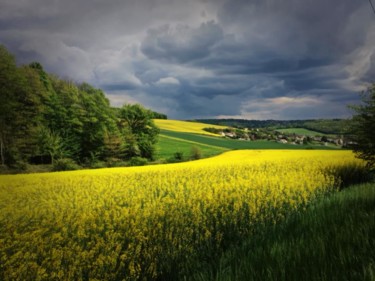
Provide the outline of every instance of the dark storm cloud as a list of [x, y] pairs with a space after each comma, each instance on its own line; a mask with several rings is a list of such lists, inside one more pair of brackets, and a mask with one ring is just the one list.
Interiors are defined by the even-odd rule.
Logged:
[[141, 49], [144, 54], [150, 58], [165, 61], [169, 61], [179, 63], [184, 63], [194, 61], [208, 56], [213, 46], [223, 38], [223, 32], [221, 27], [211, 20], [211, 22], [203, 23], [197, 28], [192, 28], [186, 25], [178, 25], [174, 28], [168, 25], [165, 25], [159, 28], [149, 30], [147, 36], [143, 42]]
[[113, 104], [120, 105], [125, 102], [140, 102], [149, 107], [166, 113], [173, 118], [213, 117], [217, 116], [267, 119], [316, 118], [350, 116], [345, 104], [358, 102], [358, 92], [375, 77], [375, 18], [367, 1], [337, 0], [288, 0], [284, 1], [270, 0], [196, 0], [192, 1], [172, 0], [113, 0], [109, 1], [99, 0], [53, 0], [34, 0], [26, 1], [0, 0], [0, 42], [16, 55], [20, 64], [39, 60], [48, 71], [80, 81], [84, 80], [104, 89]]

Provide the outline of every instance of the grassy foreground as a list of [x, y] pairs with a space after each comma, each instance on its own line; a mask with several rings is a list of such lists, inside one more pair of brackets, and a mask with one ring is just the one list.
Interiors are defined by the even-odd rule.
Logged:
[[348, 280], [375, 280], [375, 183], [352, 186], [341, 192], [325, 198], [318, 201], [303, 212], [298, 212], [291, 216], [284, 222], [265, 229], [243, 241], [241, 245], [226, 252], [217, 263], [205, 264], [206, 268], [188, 280], [246, 281], [253, 280]]

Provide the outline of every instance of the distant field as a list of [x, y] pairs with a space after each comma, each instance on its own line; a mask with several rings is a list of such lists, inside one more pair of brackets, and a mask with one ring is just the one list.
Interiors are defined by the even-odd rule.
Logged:
[[310, 130], [303, 128], [289, 128], [287, 129], [277, 129], [278, 132], [282, 133], [293, 134], [309, 136], [329, 136], [326, 134]]
[[206, 135], [202, 135], [191, 133], [173, 131], [165, 130], [161, 130], [161, 132], [157, 146], [157, 158], [171, 158], [177, 152], [183, 152], [184, 156], [188, 157], [190, 155], [192, 147], [198, 147], [202, 153], [202, 157], [207, 157], [219, 154], [227, 150], [250, 149], [323, 149], [327, 150], [332, 149], [337, 149], [337, 148], [318, 145], [300, 145], [284, 144], [273, 141], [260, 140], [258, 141], [243, 141]]
[[197, 147], [201, 152], [203, 158], [208, 157], [216, 155], [229, 150], [228, 148], [219, 147], [193, 141], [191, 141], [179, 138], [172, 137], [162, 134], [161, 134], [158, 141], [156, 151], [156, 159], [163, 159], [161, 158], [167, 159], [173, 157], [176, 152], [182, 153], [184, 158], [188, 158], [191, 154], [193, 147]]
[[214, 128], [224, 129], [228, 127], [215, 125], [194, 122], [175, 120], [154, 119], [155, 124], [161, 129], [163, 130], [167, 130], [179, 132], [186, 132], [199, 134], [212, 135], [217, 136], [216, 134], [210, 133], [203, 130], [203, 128], [213, 127]]

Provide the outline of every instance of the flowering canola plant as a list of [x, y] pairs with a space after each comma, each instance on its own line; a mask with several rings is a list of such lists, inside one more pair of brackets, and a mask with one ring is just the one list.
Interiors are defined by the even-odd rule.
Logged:
[[225, 129], [228, 127], [218, 125], [214, 125], [197, 122], [183, 121], [179, 120], [161, 119], [154, 119], [155, 125], [161, 129], [179, 132], [184, 132], [200, 134], [208, 135], [217, 136], [217, 134], [211, 133], [204, 130], [203, 129], [208, 127], [213, 128], [221, 129]]
[[333, 190], [339, 181], [329, 170], [355, 162], [361, 163], [348, 151], [253, 150], [228, 152], [216, 157], [184, 163], [138, 167], [89, 170], [40, 174], [0, 176], [0, 280], [132, 280], [153, 279], [174, 268], [182, 270], [188, 259], [196, 256], [209, 258], [212, 253], [252, 233], [256, 226], [277, 222], [289, 212], [303, 207], [315, 198]]

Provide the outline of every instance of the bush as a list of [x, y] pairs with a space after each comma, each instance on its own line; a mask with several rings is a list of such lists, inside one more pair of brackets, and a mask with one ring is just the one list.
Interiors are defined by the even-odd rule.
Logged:
[[62, 158], [54, 161], [52, 170], [55, 171], [64, 171], [77, 170], [81, 168], [79, 165], [74, 162], [75, 161], [69, 158]]
[[148, 162], [149, 161], [145, 158], [139, 157], [134, 157], [130, 159], [129, 164], [131, 166], [143, 166], [147, 164]]
[[341, 166], [337, 166], [328, 168], [329, 173], [333, 175], [337, 179], [339, 180], [338, 185], [339, 189], [342, 189], [354, 184], [357, 184], [369, 182], [373, 179], [373, 174], [365, 165], [358, 163], [351, 163]]
[[202, 154], [200, 148], [199, 148], [195, 146], [193, 148], [192, 146], [190, 159], [194, 160], [198, 160], [202, 158]]
[[109, 167], [120, 167], [127, 166], [126, 162], [125, 162], [122, 160], [118, 158], [108, 158], [106, 161], [106, 166]]
[[174, 155], [174, 160], [181, 161], [183, 160], [183, 152], [179, 151], [180, 152], [175, 152]]
[[96, 161], [92, 163], [91, 162], [90, 168], [95, 169], [103, 168], [107, 167], [107, 163], [102, 161]]
[[10, 168], [15, 170], [17, 172], [25, 172], [27, 170], [28, 166], [27, 162], [23, 161], [17, 161], [17, 162], [11, 165]]
[[5, 165], [0, 165], [0, 174], [5, 174], [10, 173], [10, 172], [9, 168]]

